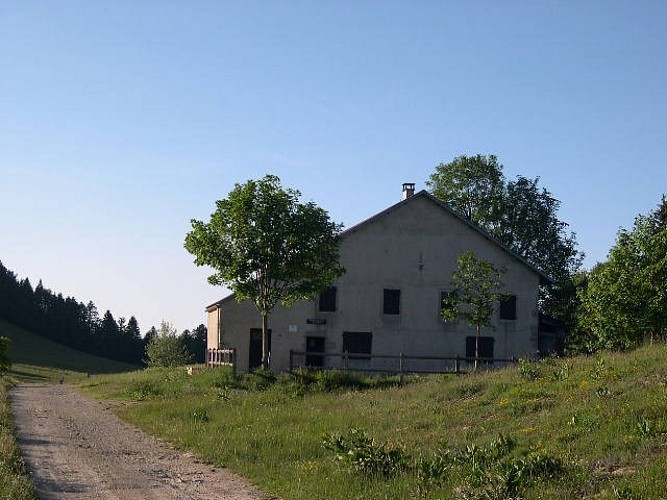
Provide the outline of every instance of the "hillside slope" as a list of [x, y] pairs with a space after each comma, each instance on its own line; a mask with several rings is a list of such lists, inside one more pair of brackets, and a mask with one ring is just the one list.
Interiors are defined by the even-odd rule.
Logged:
[[[286, 499], [402, 499], [406, 498], [529, 499], [667, 499], [667, 345], [660, 343], [628, 353], [604, 352], [597, 356], [546, 360], [491, 372], [414, 378], [408, 385], [349, 390], [349, 374], [336, 373], [271, 375], [259, 373], [237, 378], [222, 370], [207, 370], [193, 378], [181, 370], [153, 370], [100, 377], [82, 383], [85, 389], [102, 397], [137, 401], [124, 409], [123, 418], [185, 449], [192, 449], [212, 463], [227, 466], [252, 480], [255, 484]], [[351, 452], [336, 453], [322, 446], [324, 437], [338, 436]], [[355, 428], [364, 430], [373, 441], [359, 440]]]
[[72, 349], [20, 328], [0, 319], [0, 336], [10, 337], [9, 355], [12, 365], [12, 374], [21, 379], [29, 381], [64, 380], [80, 379], [88, 374], [117, 373], [139, 369], [140, 367], [107, 359]]

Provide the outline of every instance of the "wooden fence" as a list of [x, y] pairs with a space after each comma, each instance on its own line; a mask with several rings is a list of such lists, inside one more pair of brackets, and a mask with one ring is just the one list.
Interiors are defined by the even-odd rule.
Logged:
[[[332, 368], [360, 372], [371, 372], [389, 374], [399, 374], [402, 380], [403, 374], [429, 374], [452, 373], [458, 374], [470, 371], [475, 367], [476, 361], [478, 368], [489, 369], [495, 364], [500, 365], [510, 364], [519, 362], [514, 358], [481, 358], [469, 357], [411, 356], [401, 353], [397, 355], [374, 355], [356, 354], [345, 352], [339, 353], [306, 352], [290, 350], [289, 367], [290, 372], [299, 367], [322, 369]], [[328, 358], [341, 358], [340, 366], [307, 366], [306, 357], [323, 361]], [[395, 360], [395, 363], [388, 362], [388, 366], [376, 367], [366, 366], [358, 361], [366, 361], [370, 363], [373, 359]], [[421, 369], [413, 365], [424, 361], [435, 362], [441, 362], [441, 369]], [[303, 361], [297, 364], [297, 360]], [[410, 363], [415, 360], [417, 363]]]
[[206, 350], [206, 365], [210, 367], [231, 366], [234, 373], [236, 373], [237, 358], [236, 353], [236, 349], [215, 349], [211, 348]]

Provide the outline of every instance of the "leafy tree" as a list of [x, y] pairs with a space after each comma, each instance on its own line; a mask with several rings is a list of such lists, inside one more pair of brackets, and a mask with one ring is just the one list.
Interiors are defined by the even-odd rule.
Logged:
[[491, 263], [477, 258], [474, 252], [470, 251], [460, 255], [457, 261], [457, 267], [453, 274], [451, 283], [452, 291], [447, 295], [440, 313], [444, 321], [451, 321], [460, 318], [468, 324], [476, 328], [475, 355], [475, 368], [477, 368], [477, 359], [479, 355], [479, 340], [481, 329], [485, 327], [494, 329], [493, 321], [495, 309], [494, 304], [507, 296], [499, 291], [503, 285], [502, 278], [505, 271], [497, 268]]
[[462, 215], [482, 227], [491, 230], [498, 226], [502, 215], [503, 198], [505, 187], [505, 182], [501, 166], [494, 155], [486, 156], [479, 155], [469, 157], [465, 156], [456, 157], [451, 163], [442, 163], [436, 167], [436, 171], [432, 174], [427, 182], [432, 194], [446, 203]]
[[439, 164], [427, 182], [432, 193], [459, 213], [484, 229], [500, 242], [515, 252], [555, 281], [555, 286], [542, 289], [541, 304], [542, 310], [562, 321], [567, 321], [571, 317], [569, 313], [575, 295], [571, 280], [574, 274], [580, 268], [583, 256], [576, 248], [576, 239], [574, 233], [567, 233], [567, 224], [559, 220], [557, 214], [560, 203], [550, 192], [539, 186], [539, 177], [532, 180], [519, 175], [515, 180], [506, 181], [502, 171], [503, 167], [493, 155], [487, 156], [477, 155], [472, 157], [461, 156], [448, 163]]
[[625, 349], [635, 347], [646, 339], [667, 338], [667, 217], [667, 202], [663, 196], [660, 206], [648, 215], [636, 217], [633, 230], [621, 229], [605, 263], [599, 265], [591, 271], [586, 290], [581, 294], [582, 310], [580, 317], [581, 326], [590, 334], [590, 344], [594, 347]]
[[184, 365], [191, 362], [191, 357], [181, 339], [178, 337], [176, 329], [168, 322], [162, 321], [156, 336], [151, 339], [146, 346], [146, 363], [152, 367], [170, 367]]
[[262, 366], [268, 369], [268, 317], [278, 302], [288, 306], [299, 300], [313, 298], [344, 272], [338, 261], [338, 233], [341, 226], [330, 221], [327, 212], [313, 203], [299, 203], [299, 191], [282, 188], [277, 176], [268, 175], [260, 180], [250, 180], [243, 184], [236, 184], [226, 199], [216, 201], [217, 208], [207, 223], [192, 219], [192, 229], [185, 238], [185, 249], [195, 256], [195, 264], [199, 266], [207, 265], [217, 271], [208, 278], [211, 284], [229, 286], [238, 301], [249, 299], [254, 303], [262, 318]]

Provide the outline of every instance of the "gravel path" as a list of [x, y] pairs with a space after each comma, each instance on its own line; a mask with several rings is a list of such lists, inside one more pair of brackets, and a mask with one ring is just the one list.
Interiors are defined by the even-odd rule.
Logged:
[[18, 431], [19, 446], [30, 471], [39, 496], [42, 500], [59, 499], [123, 499], [215, 499], [248, 500], [267, 498], [244, 479], [228, 471], [203, 464], [192, 454], [175, 451], [131, 426], [120, 421], [113, 413], [113, 403], [89, 399], [65, 385], [21, 384], [11, 391], [12, 410]]

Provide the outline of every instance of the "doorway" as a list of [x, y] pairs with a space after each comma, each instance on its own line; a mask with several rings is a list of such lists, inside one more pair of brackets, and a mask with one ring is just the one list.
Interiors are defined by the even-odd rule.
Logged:
[[[306, 352], [311, 353], [325, 353], [325, 337], [306, 337]], [[306, 367], [324, 367], [324, 356], [315, 354], [308, 354], [306, 357]]]
[[[251, 370], [255, 368], [261, 367], [262, 355], [262, 328], [250, 328], [249, 353], [249, 369]], [[268, 333], [268, 350], [270, 355], [271, 349], [271, 331], [269, 328]]]

